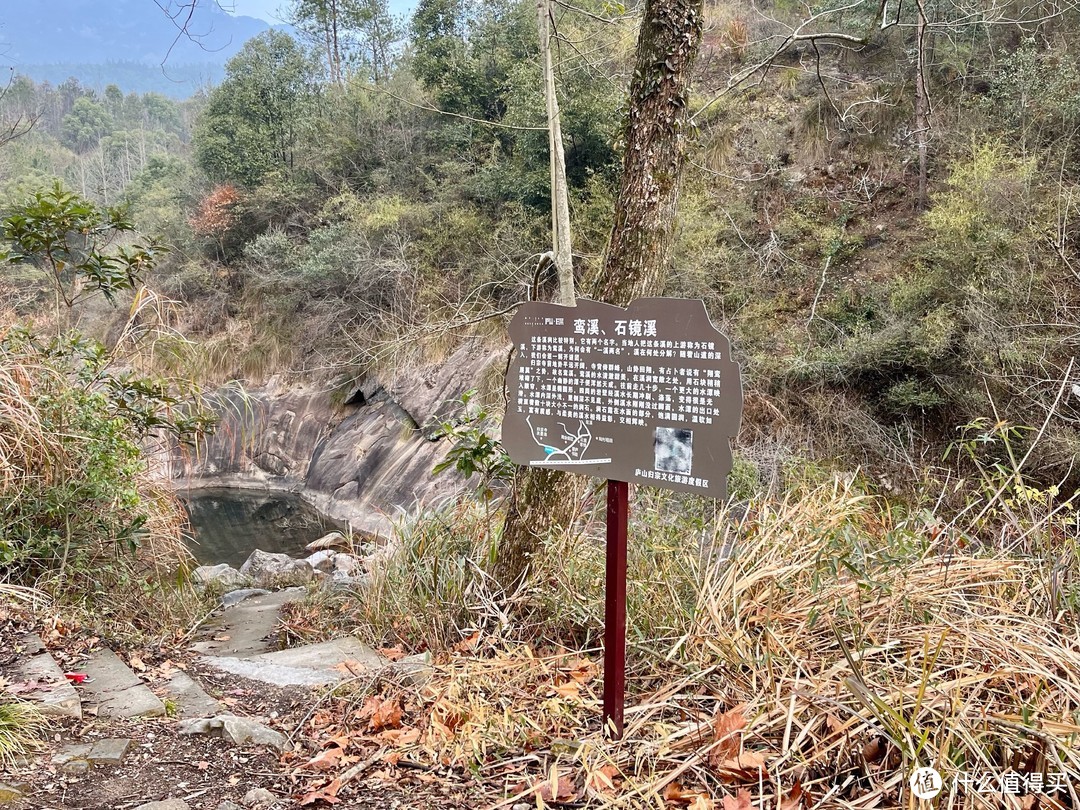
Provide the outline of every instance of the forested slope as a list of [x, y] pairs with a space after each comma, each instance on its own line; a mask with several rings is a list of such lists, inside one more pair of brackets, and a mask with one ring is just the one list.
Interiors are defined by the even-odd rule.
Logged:
[[[1074, 59], [1077, 11], [1065, 1], [1038, 7], [956, 3], [815, 5], [708, 2], [704, 48], [695, 85], [693, 150], [680, 208], [678, 251], [667, 292], [703, 298], [742, 356], [749, 399], [742, 471], [764, 483], [799, 458], [863, 468], [881, 486], [907, 489], [939, 466], [949, 444], [1009, 426], [1011, 447], [1046, 484], [1071, 476], [1078, 414], [1068, 375], [1075, 350], [1078, 267], [1073, 241], [1080, 78]], [[551, 296], [555, 279], [536, 273], [538, 257], [549, 249], [549, 172], [535, 10], [531, 3], [423, 1], [405, 25], [378, 3], [353, 4], [362, 12], [332, 20], [314, 4], [296, 6], [298, 40], [279, 32], [262, 33], [233, 58], [221, 85], [186, 102], [18, 81], [3, 97], [7, 120], [42, 115], [31, 133], [0, 149], [7, 197], [56, 178], [101, 203], [128, 200], [141, 227], [173, 245], [156, 283], [182, 304], [181, 322], [202, 344], [204, 372], [211, 378], [256, 380], [283, 370], [345, 380], [370, 364], [401, 362], [425, 340], [454, 341], [454, 326], [509, 307], [535, 287]], [[580, 294], [594, 290], [612, 214], [636, 18], [633, 8], [594, 2], [556, 5], [556, 75], [562, 107]], [[498, 338], [502, 319], [469, 324]]]

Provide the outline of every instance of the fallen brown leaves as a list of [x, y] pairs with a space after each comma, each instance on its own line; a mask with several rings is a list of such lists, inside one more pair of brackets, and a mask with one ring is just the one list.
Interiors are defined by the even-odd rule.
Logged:
[[729, 781], [758, 781], [760, 776], [764, 776], [765, 756], [759, 752], [743, 750], [743, 733], [747, 725], [745, 714], [745, 705], [740, 705], [726, 712], [718, 712], [713, 723], [715, 740], [708, 756], [709, 763], [722, 779]]
[[[378, 757], [378, 773], [415, 773], [448, 784], [477, 774], [496, 806], [652, 807], [673, 810], [810, 810], [826, 798], [837, 806], [887, 807], [903, 805], [909, 797], [898, 771], [912, 756], [908, 748], [920, 729], [932, 728], [949, 742], [950, 759], [942, 767], [954, 777], [958, 762], [986, 762], [1002, 750], [1013, 751], [1026, 770], [1044, 768], [1050, 748], [1070, 771], [1078, 770], [1080, 652], [1073, 613], [1049, 610], [1043, 590], [1026, 586], [1048, 573], [1035, 558], [990, 550], [978, 554], [932, 545], [951, 541], [947, 531], [928, 539], [847, 482], [839, 481], [788, 500], [757, 504], [744, 522], [718, 521], [711, 548], [739, 551], [702, 563], [697, 555], [683, 559], [697, 602], [652, 659], [631, 661], [632, 691], [624, 741], [613, 743], [601, 735], [598, 666], [587, 654], [546, 652], [471, 635], [448, 652], [425, 687], [388, 683], [334, 713], [334, 720], [364, 751], [347, 749], [347, 755]], [[331, 769], [308, 792], [333, 797], [343, 790]], [[978, 729], [972, 728], [969, 706], [978, 708]], [[343, 759], [337, 767], [347, 774], [367, 759], [349, 766]], [[966, 800], [962, 792], [948, 797], [958, 807]]]

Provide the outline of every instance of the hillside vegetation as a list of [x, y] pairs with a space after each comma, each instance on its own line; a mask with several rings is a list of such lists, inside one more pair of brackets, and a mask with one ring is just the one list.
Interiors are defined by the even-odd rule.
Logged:
[[[1070, 49], [1075, 11], [1066, 5], [1032, 19], [1006, 5], [969, 16], [947, 2], [928, 8], [923, 91], [929, 107], [919, 128], [914, 18], [883, 28], [869, 4], [817, 9], [811, 22], [781, 3], [766, 13], [736, 3], [710, 4], [698, 80], [695, 147], [680, 211], [678, 254], [668, 292], [704, 298], [715, 321], [730, 333], [744, 366], [749, 406], [743, 453], [766, 478], [778, 474], [787, 458], [806, 457], [860, 467], [886, 488], [908, 489], [937, 467], [950, 444], [984, 423], [1013, 425], [1017, 450], [1040, 481], [1073, 487], [1078, 402], [1066, 372], [1075, 353], [1074, 149], [1080, 81]], [[190, 334], [202, 339], [215, 377], [255, 380], [280, 370], [348, 375], [385, 354], [386, 341], [520, 302], [532, 285], [538, 255], [547, 250], [548, 164], [533, 8], [512, 2], [469, 4], [422, 2], [406, 31], [388, 15], [356, 17], [340, 42], [346, 68], [335, 78], [316, 17], [307, 22], [313, 48], [275, 31], [252, 40], [230, 63], [223, 84], [181, 105], [153, 95], [96, 94], [70, 82], [54, 89], [19, 80], [2, 99], [7, 121], [42, 114], [34, 130], [0, 152], [8, 198], [59, 179], [93, 201], [130, 204], [139, 226], [174, 248], [157, 273], [157, 286], [184, 304]], [[610, 221], [634, 17], [599, 4], [591, 12], [559, 11], [558, 67], [580, 291], [588, 296]]]
[[[522, 787], [506, 776], [501, 799], [571, 801], [643, 806], [761, 807], [900, 806], [910, 768], [932, 760], [952, 778], [972, 770], [1077, 773], [1080, 578], [1074, 498], [1080, 478], [1079, 255], [1080, 8], [1065, 0], [1033, 4], [921, 0], [911, 3], [706, 0], [704, 45], [696, 70], [675, 253], [665, 293], [701, 298], [741, 362], [747, 403], [726, 505], [639, 488], [634, 503], [629, 667], [639, 708], [625, 748], [604, 740], [589, 661], [599, 634], [603, 551], [592, 492], [582, 497], [580, 532], [544, 534], [521, 580], [498, 582], [501, 513], [513, 476], [496, 440], [501, 397], [482, 384], [441, 427], [453, 467], [473, 475], [477, 497], [403, 517], [396, 542], [360, 593], [316, 593], [289, 618], [293, 638], [357, 631], [376, 644], [436, 653], [442, 665], [432, 691], [374, 684], [418, 730], [403, 748], [412, 762], [481, 774], [505, 760], [525, 763]], [[187, 438], [208, 422], [192, 401], [192, 386], [259, 385], [275, 375], [343, 389], [366, 373], [435, 360], [464, 338], [506, 344], [506, 323], [520, 301], [554, 296], [558, 281], [543, 257], [551, 248], [551, 175], [535, 3], [524, 0], [422, 0], [405, 23], [378, 0], [293, 3], [296, 37], [272, 29], [252, 39], [227, 63], [221, 84], [186, 101], [18, 80], [0, 98], [0, 200], [9, 268], [2, 280], [0, 359], [13, 417], [0, 412], [0, 448], [17, 474], [0, 477], [7, 582], [64, 589], [114, 552], [114, 579], [137, 592], [174, 596], [160, 561], [176, 548], [175, 510], [146, 473], [145, 445]], [[622, 161], [640, 3], [556, 2], [554, 58], [565, 144], [578, 293], [599, 295]], [[339, 699], [326, 741], [345, 733], [363, 694]], [[979, 806], [954, 780], [949, 798]], [[86, 522], [61, 520], [74, 503]]]

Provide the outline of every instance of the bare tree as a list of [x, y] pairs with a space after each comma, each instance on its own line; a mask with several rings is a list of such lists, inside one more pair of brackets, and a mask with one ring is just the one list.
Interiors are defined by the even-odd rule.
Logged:
[[559, 292], [558, 303], [572, 307], [576, 302], [575, 283], [573, 267], [569, 206], [564, 144], [562, 134], [561, 119], [552, 59], [551, 39], [553, 24], [550, 0], [537, 0], [538, 26], [543, 72], [549, 136], [553, 244], [553, 255], [559, 281]]
[[42, 113], [41, 109], [28, 109], [22, 108], [9, 110], [7, 103], [10, 99], [15, 78], [14, 69], [9, 67], [9, 75], [6, 83], [0, 91], [0, 147], [29, 133], [41, 117]]

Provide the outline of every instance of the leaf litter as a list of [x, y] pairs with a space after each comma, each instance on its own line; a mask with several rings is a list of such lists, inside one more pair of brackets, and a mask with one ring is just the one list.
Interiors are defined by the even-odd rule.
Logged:
[[[910, 802], [906, 777], [918, 765], [935, 764], [946, 779], [945, 801], [957, 807], [976, 806], [958, 778], [963, 772], [1065, 774], [1080, 788], [1080, 644], [1075, 613], [1058, 610], [1046, 590], [1031, 585], [1047, 579], [1043, 559], [958, 542], [948, 530], [925, 534], [916, 523], [899, 524], [887, 508], [841, 482], [794, 498], [760, 505], [741, 523], [719, 519], [711, 547], [729, 552], [703, 556], [694, 575], [697, 586], [685, 623], [668, 639], [648, 639], [651, 655], [631, 654], [626, 734], [621, 741], [606, 740], [601, 727], [601, 671], [598, 651], [539, 648], [513, 639], [475, 634], [437, 658], [433, 676], [421, 686], [388, 678], [357, 678], [306, 731], [315, 739], [343, 741], [339, 774], [355, 774], [359, 765], [381, 778], [481, 784], [493, 807], [684, 808], [715, 810], [894, 807]], [[329, 772], [310, 785], [305, 801], [333, 803], [343, 784]], [[1017, 806], [1079, 806], [1075, 796], [1019, 796]]]

